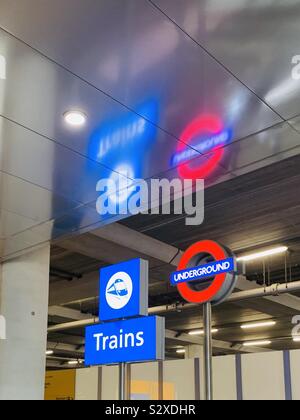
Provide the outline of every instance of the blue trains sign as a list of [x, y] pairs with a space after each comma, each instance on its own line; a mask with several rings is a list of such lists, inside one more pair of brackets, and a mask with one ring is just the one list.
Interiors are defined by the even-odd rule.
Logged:
[[136, 259], [131, 261], [104, 268], [100, 270], [100, 298], [99, 317], [101, 321], [106, 321], [138, 316], [146, 316], [148, 313], [148, 262], [140, 259]]

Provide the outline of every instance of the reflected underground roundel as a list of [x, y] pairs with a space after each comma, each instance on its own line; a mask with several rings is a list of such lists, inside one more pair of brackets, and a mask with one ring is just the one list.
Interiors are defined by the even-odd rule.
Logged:
[[[184, 131], [181, 136], [182, 143], [180, 143], [176, 153], [184, 151], [188, 145], [192, 147], [194, 141], [202, 137], [204, 143], [205, 138], [219, 135], [224, 129], [223, 123], [218, 116], [208, 114], [206, 115], [202, 115], [194, 120]], [[208, 152], [207, 159], [198, 166], [193, 167], [193, 163], [190, 161], [180, 164], [178, 168], [179, 175], [184, 179], [205, 179], [214, 171], [223, 157], [224, 153], [224, 149], [220, 145], [209, 150], [205, 151]], [[197, 163], [197, 159], [194, 158], [195, 162], [194, 163]]]
[[[199, 291], [192, 289], [189, 283], [181, 283], [177, 285], [178, 291], [185, 300], [191, 303], [202, 304], [210, 302], [214, 305], [220, 304], [222, 302], [231, 294], [235, 286], [237, 278], [236, 273], [223, 273], [216, 275], [208, 287]], [[191, 262], [201, 255], [209, 255], [216, 261], [221, 261], [233, 256], [233, 254], [225, 248], [213, 241], [205, 240], [196, 243], [189, 248], [183, 255], [181, 259], [177, 270], [179, 271], [187, 269], [190, 265], [194, 266], [195, 265]]]
[[126, 272], [120, 272], [113, 275], [110, 279], [107, 284], [105, 295], [107, 303], [111, 308], [115, 310], [119, 310], [125, 307], [129, 302], [132, 296], [133, 288], [133, 283], [131, 278]]

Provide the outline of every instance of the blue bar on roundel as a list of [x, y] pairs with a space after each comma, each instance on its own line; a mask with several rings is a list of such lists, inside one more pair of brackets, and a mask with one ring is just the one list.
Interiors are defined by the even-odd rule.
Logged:
[[235, 265], [234, 258], [228, 258], [228, 259], [217, 261], [203, 265], [179, 271], [172, 273], [170, 279], [171, 285], [176, 286], [177, 284], [199, 280], [206, 278], [215, 276], [222, 273], [233, 272], [235, 269]]

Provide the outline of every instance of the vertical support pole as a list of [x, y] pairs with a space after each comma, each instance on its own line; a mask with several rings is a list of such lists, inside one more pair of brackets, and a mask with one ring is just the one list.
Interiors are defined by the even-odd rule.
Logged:
[[164, 374], [164, 368], [163, 361], [159, 361], [158, 364], [158, 400], [162, 401], [164, 399], [164, 395], [163, 391], [164, 387], [164, 377], [163, 372]]
[[120, 401], [124, 401], [125, 400], [126, 384], [126, 367], [125, 363], [120, 363], [119, 366], [119, 399]]
[[213, 389], [212, 366], [212, 307], [210, 302], [204, 304], [203, 310], [204, 328], [205, 335], [204, 354], [205, 378], [205, 401], [213, 401]]
[[129, 363], [127, 364], [126, 365], [126, 390], [125, 399], [129, 401], [131, 400], [131, 364]]
[[102, 367], [99, 367], [98, 370], [98, 391], [97, 400], [102, 400]]

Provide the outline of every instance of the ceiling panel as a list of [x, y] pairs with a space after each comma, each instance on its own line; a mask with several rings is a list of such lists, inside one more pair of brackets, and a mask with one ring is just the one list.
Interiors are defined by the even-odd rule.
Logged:
[[[152, 121], [177, 137], [181, 137], [187, 126], [196, 118], [205, 113], [216, 115], [224, 124], [232, 129], [234, 139], [238, 139], [275, 124], [282, 120], [235, 78], [226, 71], [178, 28], [173, 24], [148, 1], [126, 0], [95, 1], [91, 0], [54, 0], [50, 2], [43, 0], [0, 0], [1, 10], [0, 25], [5, 29], [104, 92]], [[157, 122], [138, 105], [151, 99], [157, 102], [161, 111]], [[248, 118], [240, 118], [241, 114]]]
[[[285, 152], [292, 151], [292, 155], [296, 155], [299, 154], [300, 141], [300, 134], [293, 130], [289, 125], [285, 123], [272, 128], [258, 134], [225, 147], [227, 149], [227, 153], [231, 158], [228, 162], [228, 169], [235, 173], [239, 170], [245, 167], [247, 172], [258, 169], [260, 167], [266, 166], [271, 163], [275, 163], [288, 157], [283, 154]], [[270, 161], [266, 160], [269, 158], [274, 158]], [[256, 165], [260, 162], [260, 166]]]
[[70, 200], [74, 200], [81, 203], [85, 203], [97, 199], [96, 186], [98, 181], [103, 178], [109, 178], [112, 171], [100, 164], [87, 159], [80, 155], [56, 143], [38, 135], [31, 131], [0, 117], [1, 124], [0, 129], [1, 171], [17, 177], [65, 197]]
[[[159, 101], [154, 97], [143, 97], [137, 105], [136, 113], [123, 106], [39, 54], [6, 33], [0, 30], [0, 50], [5, 56], [7, 61], [6, 78], [0, 82], [0, 107], [2, 116], [9, 120], [42, 136], [42, 140], [50, 140], [76, 152], [113, 170], [121, 170], [130, 165], [130, 171], [135, 178], [147, 178], [158, 172], [169, 169], [172, 156], [179, 147], [180, 143], [176, 139], [159, 129], [156, 125], [159, 121], [161, 111]], [[68, 109], [83, 109], [88, 116], [88, 123], [80, 130], [71, 129], [64, 121], [63, 115]], [[148, 119], [142, 118], [141, 113]]]
[[300, 103], [300, 80], [292, 77], [293, 67], [292, 58], [300, 53], [299, 48], [300, 35], [299, 31], [300, 5], [299, 0], [257, 0], [253, 1], [241, 0], [229, 0], [225, 3], [214, 0], [190, 0], [186, 1], [176, 0], [153, 0], [153, 2], [200, 45], [206, 49], [231, 72], [284, 118], [288, 119], [298, 114]]
[[68, 200], [51, 192], [33, 184], [12, 176], [5, 173], [0, 173], [0, 204], [1, 212], [0, 223], [2, 232], [2, 236], [6, 237], [29, 228], [33, 226], [60, 216], [73, 209], [79, 206], [79, 203]]
[[294, 118], [289, 121], [289, 124], [300, 133], [300, 116], [298, 116]]

